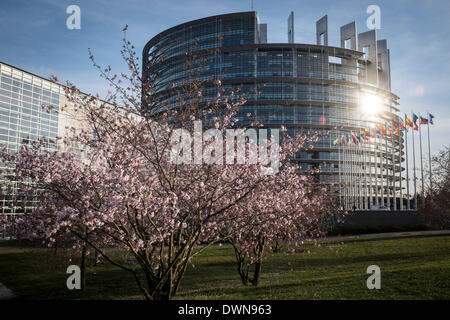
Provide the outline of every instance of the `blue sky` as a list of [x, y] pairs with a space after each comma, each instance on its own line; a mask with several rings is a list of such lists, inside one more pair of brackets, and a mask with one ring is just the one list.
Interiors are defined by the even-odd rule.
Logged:
[[[70, 80], [86, 92], [98, 92], [103, 95], [107, 92], [107, 87], [89, 61], [87, 48], [91, 48], [98, 61], [105, 65], [109, 64], [116, 70], [123, 70], [124, 66], [120, 58], [122, 30], [125, 24], [129, 24], [128, 37], [135, 45], [139, 53], [150, 38], [167, 28], [187, 21], [212, 15], [250, 10], [251, 0], [183, 0], [133, 0], [123, 1], [105, 0], [87, 1], [45, 0], [2, 0], [0, 4], [0, 60], [44, 77], [54, 74], [61, 80]], [[450, 100], [450, 0], [392, 0], [388, 1], [324, 0], [303, 1], [297, 0], [254, 0], [254, 9], [258, 12], [261, 23], [268, 23], [268, 42], [287, 42], [287, 18], [291, 10], [295, 15], [295, 41], [301, 43], [315, 43], [315, 21], [328, 13], [329, 27], [329, 45], [339, 46], [339, 27], [353, 20], [357, 21], [358, 32], [366, 31], [366, 8], [373, 3], [381, 8], [381, 28], [378, 32], [378, 39], [387, 38], [391, 54], [392, 91], [400, 96], [401, 110], [409, 113], [413, 110], [425, 114], [428, 110], [435, 115], [436, 125], [432, 127], [432, 154], [445, 144], [449, 144], [450, 112], [447, 105]], [[66, 26], [66, 7], [76, 3], [81, 9], [81, 30], [68, 30]], [[424, 143], [424, 153], [428, 147]]]

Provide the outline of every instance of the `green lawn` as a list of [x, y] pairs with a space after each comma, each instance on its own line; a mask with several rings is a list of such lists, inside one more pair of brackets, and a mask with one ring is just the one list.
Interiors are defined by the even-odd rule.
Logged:
[[[256, 287], [244, 287], [241, 283], [235, 267], [232, 249], [227, 246], [210, 248], [200, 255], [189, 268], [181, 286], [177, 299], [450, 299], [450, 236], [423, 236], [416, 237], [389, 239], [348, 240], [342, 245], [335, 243], [325, 243], [320, 247], [313, 247], [310, 254], [298, 253], [294, 255], [276, 254], [265, 262], [260, 284]], [[20, 298], [29, 299], [142, 299], [131, 276], [125, 272], [111, 266], [103, 265], [88, 268], [87, 288], [84, 292], [68, 290], [65, 285], [67, 276], [65, 272], [66, 267], [77, 262], [70, 262], [68, 257], [56, 265], [46, 262], [50, 255], [46, 250], [6, 248], [4, 242], [0, 247], [0, 281], [15, 292]], [[381, 271], [381, 290], [367, 290], [366, 285], [366, 268], [372, 264], [380, 265]]]

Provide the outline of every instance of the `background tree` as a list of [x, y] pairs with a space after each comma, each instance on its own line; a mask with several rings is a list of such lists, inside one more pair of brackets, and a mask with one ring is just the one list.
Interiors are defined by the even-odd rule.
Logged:
[[421, 209], [421, 218], [427, 223], [433, 226], [441, 228], [450, 228], [450, 147], [448, 145], [438, 152], [438, 154], [432, 157], [432, 189], [429, 185], [426, 195], [425, 207]]

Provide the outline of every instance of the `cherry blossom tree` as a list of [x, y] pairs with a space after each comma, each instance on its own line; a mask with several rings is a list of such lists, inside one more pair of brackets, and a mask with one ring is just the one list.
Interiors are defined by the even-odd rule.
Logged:
[[[194, 135], [194, 120], [202, 121], [203, 127], [216, 130], [220, 134], [201, 141], [200, 152], [204, 157], [219, 137], [225, 137], [228, 129], [237, 127], [236, 112], [245, 101], [245, 94], [240, 93], [239, 88], [225, 88], [219, 79], [199, 79], [191, 65], [202, 65], [202, 58], [193, 54], [186, 54], [188, 81], [170, 84], [166, 90], [177, 99], [165, 101], [158, 92], [159, 75], [151, 73], [152, 67], [141, 73], [134, 48], [124, 37], [122, 55], [129, 69], [129, 74], [114, 75], [111, 67], [101, 67], [91, 58], [94, 64], [112, 88], [107, 99], [101, 100], [96, 96], [84, 94], [69, 82], [65, 86], [67, 105], [60, 112], [70, 111], [80, 119], [82, 127], [67, 127], [67, 135], [59, 138], [60, 148], [55, 152], [44, 151], [44, 141], [24, 146], [15, 154], [4, 148], [0, 153], [1, 160], [13, 164], [7, 173], [10, 178], [19, 183], [16, 199], [24, 203], [31, 199], [39, 199], [36, 209], [15, 220], [19, 238], [44, 239], [52, 246], [60, 236], [72, 239], [75, 247], [91, 247], [110, 263], [132, 274], [144, 298], [157, 300], [170, 299], [176, 294], [189, 262], [204, 250], [215, 243], [229, 241], [235, 249], [241, 277], [244, 283], [257, 283], [262, 261], [269, 246], [278, 241], [294, 241], [308, 239], [320, 233], [321, 222], [328, 209], [323, 200], [324, 190], [314, 182], [314, 172], [303, 172], [289, 160], [295, 152], [311, 146], [317, 138], [300, 135], [286, 139], [279, 149], [280, 170], [271, 174], [263, 173], [268, 163], [228, 163], [224, 160], [219, 163], [177, 163], [173, 158], [176, 143], [173, 139], [174, 132], [182, 128]], [[117, 249], [129, 253], [134, 258], [135, 264], [125, 263], [116, 256]], [[217, 90], [216, 100], [206, 102], [202, 93], [205, 88]], [[152, 64], [164, 63], [164, 52], [153, 52]], [[256, 266], [254, 277], [247, 277], [250, 266]], [[185, 149], [178, 156], [187, 154]]]
[[[228, 235], [227, 240], [234, 248], [238, 272], [244, 285], [257, 285], [262, 271], [262, 264], [267, 255], [279, 250], [279, 244], [284, 243], [288, 252], [294, 253], [296, 249], [306, 242], [312, 242], [326, 234], [330, 227], [343, 218], [344, 213], [339, 210], [334, 198], [329, 196], [327, 187], [318, 183], [315, 178], [320, 170], [302, 170], [299, 166], [294, 164], [287, 158], [284, 164], [285, 168], [278, 174], [260, 183], [257, 187], [244, 201], [233, 208], [229, 215], [229, 220], [224, 227], [224, 233]], [[311, 147], [318, 138], [309, 139], [304, 134], [294, 139], [287, 139], [284, 148], [286, 155], [293, 156], [294, 151]]]

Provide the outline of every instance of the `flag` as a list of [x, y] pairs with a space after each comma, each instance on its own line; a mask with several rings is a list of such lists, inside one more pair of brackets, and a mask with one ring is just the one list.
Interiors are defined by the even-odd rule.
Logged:
[[340, 143], [342, 145], [346, 145], [347, 144], [346, 140], [345, 135], [342, 135]]
[[411, 119], [405, 114], [405, 122], [407, 126], [412, 127], [413, 127]]
[[413, 126], [413, 130], [418, 131], [418, 127], [417, 123], [418, 117], [414, 112], [412, 115], [413, 121], [412, 119]]
[[361, 133], [363, 137], [366, 141], [369, 141], [370, 133], [368, 128], [364, 128], [361, 132]]
[[419, 116], [419, 124], [428, 124], [428, 119], [425, 118], [421, 116]]
[[399, 127], [393, 120], [392, 122], [392, 126], [396, 134], [399, 135]]
[[381, 128], [381, 132], [383, 135], [384, 137], [386, 134], [386, 125], [384, 124], [380, 126]]
[[428, 116], [429, 124], [434, 125], [433, 118], [435, 117], [430, 113], [428, 113]]
[[334, 140], [333, 141], [333, 145], [336, 145], [338, 143], [339, 139], [339, 137]]
[[377, 124], [375, 127], [375, 132], [376, 136], [380, 136], [382, 133], [381, 127]]
[[405, 129], [406, 129], [405, 125], [402, 119], [400, 117], [399, 122], [400, 129], [404, 130]]
[[385, 122], [385, 123], [384, 127], [387, 129], [385, 129], [388, 136], [392, 136], [392, 131], [390, 126], [389, 123]]
[[358, 145], [358, 141], [354, 133], [352, 132], [351, 131], [351, 136], [352, 140], [355, 145]]

